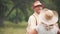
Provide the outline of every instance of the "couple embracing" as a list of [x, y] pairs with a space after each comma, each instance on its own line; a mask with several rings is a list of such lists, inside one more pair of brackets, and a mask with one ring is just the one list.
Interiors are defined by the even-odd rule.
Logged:
[[34, 11], [34, 13], [29, 17], [27, 29], [27, 33], [25, 34], [60, 34], [60, 30], [59, 29], [57, 21], [58, 23], [58, 13], [55, 11], [48, 9], [47, 8], [43, 9], [44, 5], [41, 4], [40, 1], [36, 1], [35, 3], [34, 1], [34, 5], [32, 7]]

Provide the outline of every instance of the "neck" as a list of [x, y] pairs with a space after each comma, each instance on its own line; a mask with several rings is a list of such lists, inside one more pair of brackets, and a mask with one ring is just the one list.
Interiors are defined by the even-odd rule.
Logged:
[[38, 15], [40, 14], [36, 12], [35, 12], [34, 13]]

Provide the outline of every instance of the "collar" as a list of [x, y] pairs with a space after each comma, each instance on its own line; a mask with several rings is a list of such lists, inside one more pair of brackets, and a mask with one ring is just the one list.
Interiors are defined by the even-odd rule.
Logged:
[[37, 16], [40, 15], [35, 12], [33, 14], [33, 15]]

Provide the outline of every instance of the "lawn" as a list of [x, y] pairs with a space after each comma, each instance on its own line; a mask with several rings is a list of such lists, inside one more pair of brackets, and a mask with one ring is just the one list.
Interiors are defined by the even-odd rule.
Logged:
[[0, 27], [0, 34], [26, 34], [26, 32], [27, 22], [23, 21], [24, 22], [20, 22], [17, 24], [14, 23], [9, 21], [4, 21], [4, 27]]
[[4, 21], [4, 25], [6, 26], [0, 28], [0, 34], [26, 34], [26, 30], [27, 22], [24, 22], [24, 21], [20, 23], [16, 24], [8, 21]]

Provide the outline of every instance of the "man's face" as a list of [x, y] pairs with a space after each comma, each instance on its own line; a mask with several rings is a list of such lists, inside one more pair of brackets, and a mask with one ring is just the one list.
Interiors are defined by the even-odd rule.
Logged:
[[40, 13], [40, 9], [41, 11], [43, 7], [39, 5], [37, 6], [35, 6], [34, 11], [39, 14]]

